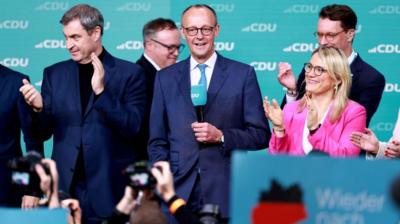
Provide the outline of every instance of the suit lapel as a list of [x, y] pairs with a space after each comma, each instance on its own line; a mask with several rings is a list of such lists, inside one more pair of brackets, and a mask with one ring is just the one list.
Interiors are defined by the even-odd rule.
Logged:
[[191, 90], [190, 73], [190, 61], [188, 58], [187, 61], [186, 59], [180, 68], [179, 67], [178, 73], [175, 78], [176, 78], [180, 91], [183, 96], [184, 101], [189, 105], [193, 105], [190, 94], [191, 94]]
[[78, 109], [80, 115], [82, 115], [82, 110], [80, 92], [80, 88], [79, 75], [78, 64], [75, 62], [71, 60], [70, 61], [70, 70], [72, 75], [71, 76], [71, 81], [72, 97], [76, 99], [77, 100], [73, 100], [76, 102], [76, 106]]
[[210, 83], [207, 93], [207, 98], [206, 111], [208, 107], [208, 106], [212, 104], [219, 92], [225, 81], [228, 76], [228, 74], [226, 71], [227, 67], [226, 62], [222, 56], [218, 54], [217, 59]]

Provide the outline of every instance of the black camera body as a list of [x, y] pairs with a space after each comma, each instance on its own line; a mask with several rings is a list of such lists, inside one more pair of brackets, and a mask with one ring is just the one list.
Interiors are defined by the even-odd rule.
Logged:
[[221, 214], [220, 216], [219, 206], [214, 204], [205, 204], [198, 214], [199, 218], [199, 223], [204, 224], [218, 224], [222, 223], [221, 220]]
[[151, 168], [148, 164], [147, 161], [138, 161], [133, 164], [128, 166], [124, 171], [124, 173], [128, 176], [129, 180], [129, 186], [135, 189], [142, 190], [146, 189], [150, 189], [150, 190], [154, 189], [157, 183], [156, 179], [155, 178], [151, 172]]
[[49, 168], [45, 165], [41, 163], [42, 157], [38, 152], [33, 151], [29, 151], [25, 156], [18, 158], [13, 159], [8, 162], [8, 166], [12, 171], [12, 184], [23, 194], [35, 196], [41, 196], [40, 179], [35, 169], [36, 164], [40, 164], [43, 168], [46, 173], [50, 174]]

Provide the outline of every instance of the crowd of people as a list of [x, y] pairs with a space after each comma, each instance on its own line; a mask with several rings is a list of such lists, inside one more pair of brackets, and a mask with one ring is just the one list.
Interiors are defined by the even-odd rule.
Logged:
[[[315, 34], [320, 46], [311, 54], [297, 80], [288, 62], [279, 62], [278, 82], [288, 89], [280, 106], [275, 99], [262, 98], [255, 71], [251, 66], [225, 57], [215, 50], [214, 43], [221, 29], [216, 13], [210, 5], [198, 4], [189, 6], [181, 13], [181, 27], [177, 27], [171, 19], [156, 18], [143, 26], [144, 53], [136, 63], [123, 60], [111, 55], [102, 44], [104, 18], [99, 10], [87, 4], [78, 4], [66, 11], [60, 21], [71, 58], [44, 68], [41, 92], [34, 87], [27, 76], [0, 65], [0, 84], [2, 88], [0, 124], [0, 205], [33, 208], [41, 204], [42, 194], [26, 194], [21, 198], [12, 193], [11, 172], [6, 163], [11, 159], [21, 157], [20, 133], [22, 129], [27, 151], [36, 151], [43, 155], [43, 142], [53, 136], [52, 160], [44, 158], [41, 163], [49, 167], [49, 174], [39, 164], [35, 169], [41, 180], [40, 187], [49, 207], [69, 207], [73, 215], [68, 219], [72, 223], [153, 223], [198, 223], [198, 218], [192, 214], [201, 211], [206, 204], [218, 205], [221, 224], [229, 221], [229, 204], [231, 157], [233, 150], [258, 150], [267, 148], [268, 153], [303, 156], [313, 153], [322, 153], [334, 157], [355, 157], [365, 150], [367, 159], [395, 158], [400, 156], [400, 125], [398, 120], [392, 137], [387, 143], [380, 142], [368, 126], [379, 105], [385, 84], [384, 76], [361, 58], [352, 45], [356, 34], [357, 16], [348, 5], [327, 5], [321, 9]], [[151, 172], [157, 182], [155, 191], [139, 190], [129, 186], [129, 180], [121, 171], [134, 162], [145, 159], [152, 165]], [[197, 109], [192, 101], [194, 88], [205, 87], [206, 103]], [[186, 42], [191, 55], [177, 64], [179, 54], [185, 46], [181, 42], [180, 35]], [[59, 201], [58, 190], [69, 193], [69, 199]], [[196, 110], [201, 110], [201, 120], [197, 115]]]

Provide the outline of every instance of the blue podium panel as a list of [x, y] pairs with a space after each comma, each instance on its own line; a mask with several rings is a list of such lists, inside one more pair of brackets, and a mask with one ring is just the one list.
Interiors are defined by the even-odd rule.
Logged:
[[272, 156], [268, 155], [235, 153], [233, 161], [231, 199], [232, 224], [255, 223], [318, 223], [398, 223], [400, 210], [396, 208], [391, 192], [393, 184], [397, 183], [399, 187], [400, 165], [398, 161], [367, 161], [361, 158], [353, 159], [335, 159], [321, 156], [305, 157]]
[[22, 210], [18, 208], [0, 208], [0, 223], [5, 224], [20, 224], [24, 223], [35, 224], [56, 224], [54, 223], [60, 224], [67, 223], [67, 210], [63, 209], [40, 209]]

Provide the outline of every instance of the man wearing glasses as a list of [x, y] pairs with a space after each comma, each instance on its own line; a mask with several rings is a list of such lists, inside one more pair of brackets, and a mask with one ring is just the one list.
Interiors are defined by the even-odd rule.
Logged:
[[149, 117], [153, 95], [153, 89], [156, 72], [170, 65], [175, 64], [180, 52], [184, 49], [184, 45], [181, 44], [180, 35], [177, 27], [173, 21], [169, 19], [157, 18], [146, 23], [143, 28], [143, 38], [144, 52], [140, 59], [138, 59], [136, 63], [140, 65], [144, 70], [146, 77], [146, 83], [147, 105], [143, 124], [140, 132], [135, 141], [137, 142], [139, 151], [137, 152], [140, 159], [144, 160], [148, 160], [147, 151], [147, 145], [149, 137]]
[[[175, 187], [178, 195], [187, 201], [187, 206], [193, 211], [199, 211], [204, 204], [214, 204], [219, 206], [223, 218], [229, 217], [229, 193], [231, 154], [234, 149], [261, 149], [267, 147], [270, 136], [270, 131], [263, 113], [261, 94], [254, 69], [250, 66], [224, 57], [216, 52], [214, 46], [214, 39], [218, 36], [220, 29], [215, 11], [209, 5], [192, 5], [183, 11], [181, 19], [181, 33], [186, 41], [190, 51], [190, 57], [183, 61], [159, 71], [155, 81], [153, 102], [150, 117], [150, 137], [148, 149], [149, 157], [152, 162], [161, 161], [169, 161], [174, 177]], [[198, 119], [191, 98], [191, 92], [197, 85], [205, 88], [207, 100], [204, 109], [204, 120]]]
[[[363, 61], [358, 53], [354, 51], [352, 44], [355, 36], [355, 32], [357, 21], [357, 17], [354, 11], [348, 5], [338, 5], [334, 4], [323, 7], [320, 12], [317, 30], [314, 34], [318, 40], [320, 46], [334, 46], [342, 50], [347, 57], [350, 65], [352, 76], [352, 85], [349, 98], [359, 103], [364, 106], [367, 112], [367, 126], [377, 109], [381, 99], [385, 84], [385, 80], [382, 74], [370, 65]], [[287, 102], [291, 102], [302, 97], [305, 92], [304, 80], [305, 74], [304, 68], [299, 76], [297, 83], [289, 63], [279, 63], [279, 69], [278, 80], [282, 85], [288, 89], [286, 96], [283, 101], [282, 106]]]

